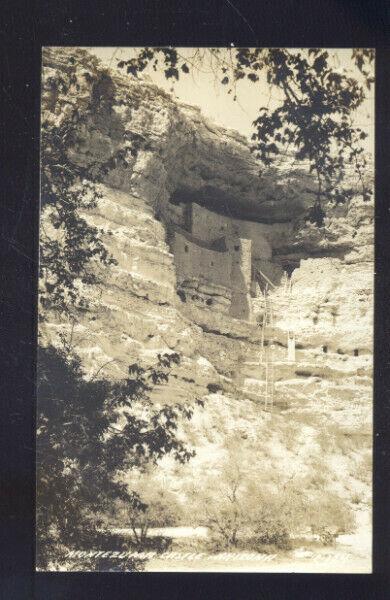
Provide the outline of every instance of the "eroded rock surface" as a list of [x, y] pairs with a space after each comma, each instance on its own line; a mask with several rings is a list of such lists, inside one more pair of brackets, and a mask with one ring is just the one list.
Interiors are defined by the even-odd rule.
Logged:
[[[355, 196], [349, 205], [327, 208], [324, 227], [319, 228], [305, 221], [304, 215], [313, 198], [305, 191], [311, 184], [307, 174], [280, 167], [280, 171], [259, 177], [259, 167], [251, 155], [247, 141], [237, 133], [213, 125], [194, 107], [180, 104], [156, 87], [104, 69], [88, 52], [71, 49], [46, 49], [44, 55], [43, 96], [43, 118], [59, 124], [68, 118], [74, 105], [87, 115], [68, 154], [69, 163], [83, 166], [97, 176], [103, 197], [96, 208], [84, 217], [104, 230], [104, 242], [119, 264], [102, 273], [103, 284], [87, 291], [92, 307], [79, 317], [72, 337], [90, 375], [98, 370], [109, 377], [121, 377], [134, 360], [152, 365], [158, 352], [178, 351], [183, 358], [168, 387], [156, 391], [155, 402], [205, 397], [205, 409], [196, 409], [191, 435], [199, 456], [185, 469], [209, 470], [223, 461], [223, 450], [231, 436], [242, 436], [242, 445], [250, 450], [256, 438], [252, 469], [279, 469], [281, 480], [291, 472], [284, 470], [288, 456], [297, 468], [305, 469], [316, 458], [326, 462], [347, 498], [357, 491], [367, 502], [370, 488], [366, 475], [359, 478], [359, 468], [370, 454], [369, 442], [359, 446], [361, 439], [370, 439], [372, 350], [373, 238], [373, 205]], [[230, 299], [221, 286], [211, 289], [209, 282], [178, 280], [168, 234], [169, 224], [176, 220], [178, 201], [192, 201], [220, 216], [221, 223], [228, 218], [245, 219], [262, 229], [265, 242], [259, 245], [259, 257], [268, 243], [271, 253], [258, 265], [277, 285], [270, 295], [274, 307], [273, 352], [275, 385], [274, 414], [264, 414], [264, 370], [261, 364], [261, 319], [264, 308], [261, 297], [253, 300], [255, 319], [252, 323], [232, 318], [224, 308]], [[58, 343], [58, 333], [69, 329], [69, 324], [52, 317], [42, 327], [42, 340]], [[349, 436], [350, 448], [340, 463], [336, 462], [338, 436]], [[69, 79], [75, 72], [80, 85], [62, 95], [59, 78]], [[204, 302], [185, 302], [176, 292], [186, 286]], [[295, 335], [295, 362], [287, 361], [287, 337], [292, 330]], [[295, 265], [289, 285], [281, 267], [287, 262]], [[171, 472], [172, 485], [180, 488], [180, 476]], [[206, 298], [214, 294], [217, 305], [207, 305]], [[287, 431], [289, 422], [295, 424], [294, 436]], [[270, 462], [265, 453], [267, 447], [275, 456]], [[218, 386], [218, 393], [209, 393], [210, 386]]]

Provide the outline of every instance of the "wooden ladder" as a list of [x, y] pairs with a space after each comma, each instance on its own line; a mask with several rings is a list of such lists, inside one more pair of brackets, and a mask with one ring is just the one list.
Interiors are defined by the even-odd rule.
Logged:
[[[264, 402], [264, 408], [267, 410], [273, 408], [275, 387], [274, 382], [274, 359], [273, 354], [274, 336], [273, 332], [274, 318], [272, 301], [268, 294], [268, 284], [264, 291], [264, 310], [262, 326], [261, 343], [261, 362], [264, 372], [265, 389]], [[267, 345], [265, 345], [265, 338], [267, 338]], [[268, 330], [269, 335], [265, 336]]]
[[274, 402], [275, 389], [274, 378], [274, 334], [273, 330], [274, 322], [273, 306], [272, 301], [268, 294], [266, 289], [265, 298], [265, 327], [268, 328], [269, 334], [267, 337], [267, 344], [265, 352], [265, 409], [268, 409], [272, 410]]
[[[264, 375], [265, 388], [264, 401], [264, 406], [266, 410], [272, 410], [274, 405], [275, 391], [275, 372], [274, 349], [275, 340], [274, 337], [274, 304], [269, 292], [270, 288], [276, 289], [275, 285], [261, 270], [257, 269], [254, 274], [260, 286], [263, 290], [264, 306], [264, 311], [262, 323], [261, 342], [261, 359], [260, 357], [261, 370]], [[280, 310], [285, 310], [290, 311], [291, 307], [292, 283], [291, 277], [286, 277], [283, 288], [283, 295], [287, 300], [287, 307], [283, 301], [279, 307], [277, 302], [276, 306]], [[295, 361], [295, 331], [288, 330], [288, 338], [293, 340], [294, 349], [292, 361]], [[288, 340], [287, 348], [290, 346]]]

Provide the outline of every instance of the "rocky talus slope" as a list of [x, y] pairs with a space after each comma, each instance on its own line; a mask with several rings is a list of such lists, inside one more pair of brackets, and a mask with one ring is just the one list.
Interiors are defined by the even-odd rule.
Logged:
[[[155, 402], [205, 398], [205, 408], [196, 408], [192, 423], [182, 432], [196, 448], [197, 456], [186, 467], [176, 467], [168, 459], [162, 472], [172, 489], [185, 498], [185, 482], [219, 471], [230, 445], [238, 443], [250, 458], [248, 468], [261, 482], [276, 486], [292, 475], [306, 478], [307, 485], [329, 487], [362, 507], [370, 501], [373, 251], [373, 205], [356, 196], [348, 206], [328, 207], [324, 227], [318, 228], [301, 218], [310, 204], [309, 177], [280, 165], [280, 171], [261, 177], [245, 139], [235, 132], [217, 127], [204, 118], [198, 109], [177, 102], [155, 86], [106, 70], [85, 51], [69, 49], [45, 49], [43, 81], [43, 116], [50, 122], [63, 123], [77, 104], [86, 116], [68, 156], [70, 164], [81, 165], [99, 176], [102, 201], [84, 217], [104, 230], [104, 242], [119, 264], [102, 272], [102, 284], [85, 291], [92, 303], [89, 310], [78, 316], [72, 338], [88, 372], [119, 378], [135, 360], [151, 365], [159, 352], [177, 351], [183, 357], [168, 386], [155, 392]], [[167, 225], [175, 208], [170, 201], [181, 195], [217, 210], [226, 205], [239, 217], [266, 222], [272, 239], [275, 262], [283, 258], [297, 261], [300, 266], [293, 271], [290, 294], [280, 284], [272, 292], [274, 320], [275, 399], [273, 413], [264, 412], [264, 375], [259, 363], [261, 328], [255, 323], [241, 322], [217, 311], [183, 302], [177, 294], [174, 258], [167, 239]], [[71, 326], [53, 315], [41, 328], [43, 343], [58, 343], [58, 334]], [[287, 363], [287, 334], [293, 330], [296, 338], [296, 362]], [[68, 81], [76, 74], [79, 85], [62, 94], [60, 80]], [[254, 310], [259, 318], [262, 310], [260, 299]], [[280, 228], [289, 235], [278, 236]]]

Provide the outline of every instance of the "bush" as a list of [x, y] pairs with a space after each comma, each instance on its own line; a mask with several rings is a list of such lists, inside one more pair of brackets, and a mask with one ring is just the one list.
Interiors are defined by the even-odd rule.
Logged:
[[212, 393], [216, 393], [224, 391], [223, 390], [222, 386], [218, 384], [214, 383], [210, 383], [207, 385], [207, 389], [210, 394]]
[[234, 548], [238, 547], [242, 533], [247, 523], [247, 520], [241, 507], [235, 501], [225, 506], [219, 507], [214, 507], [214, 509], [207, 508], [207, 518], [206, 522], [210, 532], [210, 539], [213, 549], [218, 551], [220, 550]]
[[325, 545], [330, 545], [334, 543], [339, 534], [350, 533], [354, 530], [355, 523], [354, 514], [346, 502], [334, 494], [327, 493], [319, 496], [312, 502], [308, 506], [307, 520], [310, 525], [312, 533], [318, 535], [321, 542]]
[[256, 510], [245, 499], [235, 500], [221, 506], [216, 505], [211, 514], [209, 506], [206, 510], [208, 516], [206, 522], [210, 532], [210, 544], [213, 551], [219, 551], [233, 549], [243, 549], [259, 551], [262, 546], [273, 546], [281, 550], [289, 550], [291, 546], [290, 533], [288, 527], [286, 512], [279, 514], [274, 511], [275, 507], [272, 503], [265, 503]]
[[224, 469], [218, 478], [216, 486], [216, 479], [210, 480], [208, 487], [212, 492], [202, 499], [202, 509], [205, 513], [204, 524], [209, 528], [211, 548], [215, 551], [227, 550], [237, 548], [264, 551], [264, 546], [286, 551], [292, 548], [292, 538], [308, 532], [318, 536], [324, 545], [333, 544], [339, 534], [352, 532], [354, 524], [353, 513], [348, 505], [339, 497], [326, 491], [326, 488], [308, 490], [303, 484], [304, 480], [295, 482], [291, 480], [280, 486], [277, 492], [269, 490], [264, 486], [260, 490], [258, 482], [254, 483], [245, 472], [245, 459], [238, 449], [234, 447]]
[[208, 497], [204, 504], [206, 513], [205, 522], [209, 529], [212, 549], [216, 551], [234, 548], [257, 550], [262, 546], [273, 546], [279, 549], [287, 550], [291, 547], [289, 526], [293, 517], [293, 509], [286, 493], [282, 498], [273, 493], [261, 494], [253, 483], [249, 481], [242, 471], [239, 453], [228, 462], [221, 476], [219, 491], [212, 497]]
[[324, 546], [329, 546], [334, 545], [337, 537], [337, 534], [335, 534], [325, 528], [321, 529], [318, 534], [321, 542]]
[[292, 548], [290, 535], [285, 520], [285, 515], [278, 516], [272, 515], [266, 510], [264, 510], [264, 517], [254, 523], [254, 538], [258, 546], [259, 545], [272, 545], [281, 550], [288, 550]]

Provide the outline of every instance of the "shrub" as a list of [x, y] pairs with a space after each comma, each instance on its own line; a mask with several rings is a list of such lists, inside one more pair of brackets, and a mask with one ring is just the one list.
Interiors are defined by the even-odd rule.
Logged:
[[290, 483], [282, 487], [278, 493], [264, 492], [251, 493], [252, 503], [257, 502], [251, 509], [252, 517], [252, 525], [254, 533], [254, 538], [258, 545], [272, 545], [281, 550], [288, 550], [292, 548], [291, 539], [291, 535], [296, 533], [300, 530], [305, 519], [306, 503], [306, 499], [301, 489]]
[[325, 545], [329, 545], [334, 543], [338, 535], [352, 532], [355, 525], [355, 521], [353, 513], [349, 506], [340, 497], [329, 493], [320, 495], [312, 502], [308, 506], [307, 520], [310, 525], [312, 533], [318, 535], [321, 542]]
[[334, 543], [338, 535], [352, 531], [354, 524], [353, 514], [349, 506], [339, 497], [326, 491], [325, 486], [318, 489], [306, 489], [303, 478], [295, 483], [292, 479], [284, 484], [280, 484], [276, 492], [264, 483], [260, 489], [259, 482], [253, 482], [245, 472], [245, 458], [235, 445], [218, 480], [217, 488], [215, 478], [208, 484], [213, 492], [202, 498], [202, 507], [206, 514], [204, 524], [209, 527], [211, 548], [216, 551], [238, 548], [264, 551], [264, 546], [286, 551], [292, 548], [292, 538], [309, 531], [318, 537], [325, 546]]
[[257, 520], [254, 527], [254, 538], [259, 545], [273, 545], [277, 548], [283, 550], [287, 550], [291, 549], [291, 540], [285, 519], [285, 515], [276, 516], [270, 514], [266, 507], [264, 507], [264, 514], [262, 518], [257, 517]]
[[[237, 548], [258, 550], [261, 545], [274, 546], [280, 549], [287, 550], [291, 547], [289, 524], [292, 520], [293, 512], [289, 496], [285, 493], [282, 500], [275, 494], [263, 494], [249, 481], [243, 470], [239, 452], [228, 461], [221, 475], [219, 488], [216, 494], [206, 499], [205, 504], [206, 517], [205, 522], [209, 529], [212, 549], [218, 551], [224, 549]], [[238, 448], [234, 447], [231, 451], [236, 452]]]
[[207, 524], [209, 528], [211, 536], [211, 544], [215, 550], [219, 550], [233, 548], [239, 546], [240, 536], [246, 524], [246, 519], [242, 509], [238, 503], [233, 502], [228, 505], [212, 511], [208, 510]]
[[356, 493], [353, 494], [351, 500], [352, 504], [358, 505], [362, 503], [363, 501], [363, 495], [356, 492]]
[[236, 547], [238, 545], [239, 537], [247, 522], [247, 516], [245, 513], [245, 506], [242, 499], [242, 475], [237, 465], [234, 462], [227, 465], [222, 475], [219, 494], [207, 498], [205, 503], [206, 523], [209, 528], [213, 547], [217, 550], [224, 548]]
[[239, 499], [223, 501], [214, 505], [212, 511], [207, 507], [207, 523], [210, 533], [210, 545], [214, 551], [226, 550], [235, 548], [248, 549], [257, 551], [263, 546], [273, 546], [281, 550], [287, 550], [291, 548], [290, 534], [288, 522], [287, 512], [278, 513], [275, 509], [275, 504], [264, 500], [261, 506], [256, 509], [251, 505], [251, 501], [246, 501], [243, 496]]
[[223, 391], [223, 389], [221, 385], [214, 383], [210, 383], [207, 385], [207, 389], [209, 393], [217, 393]]

